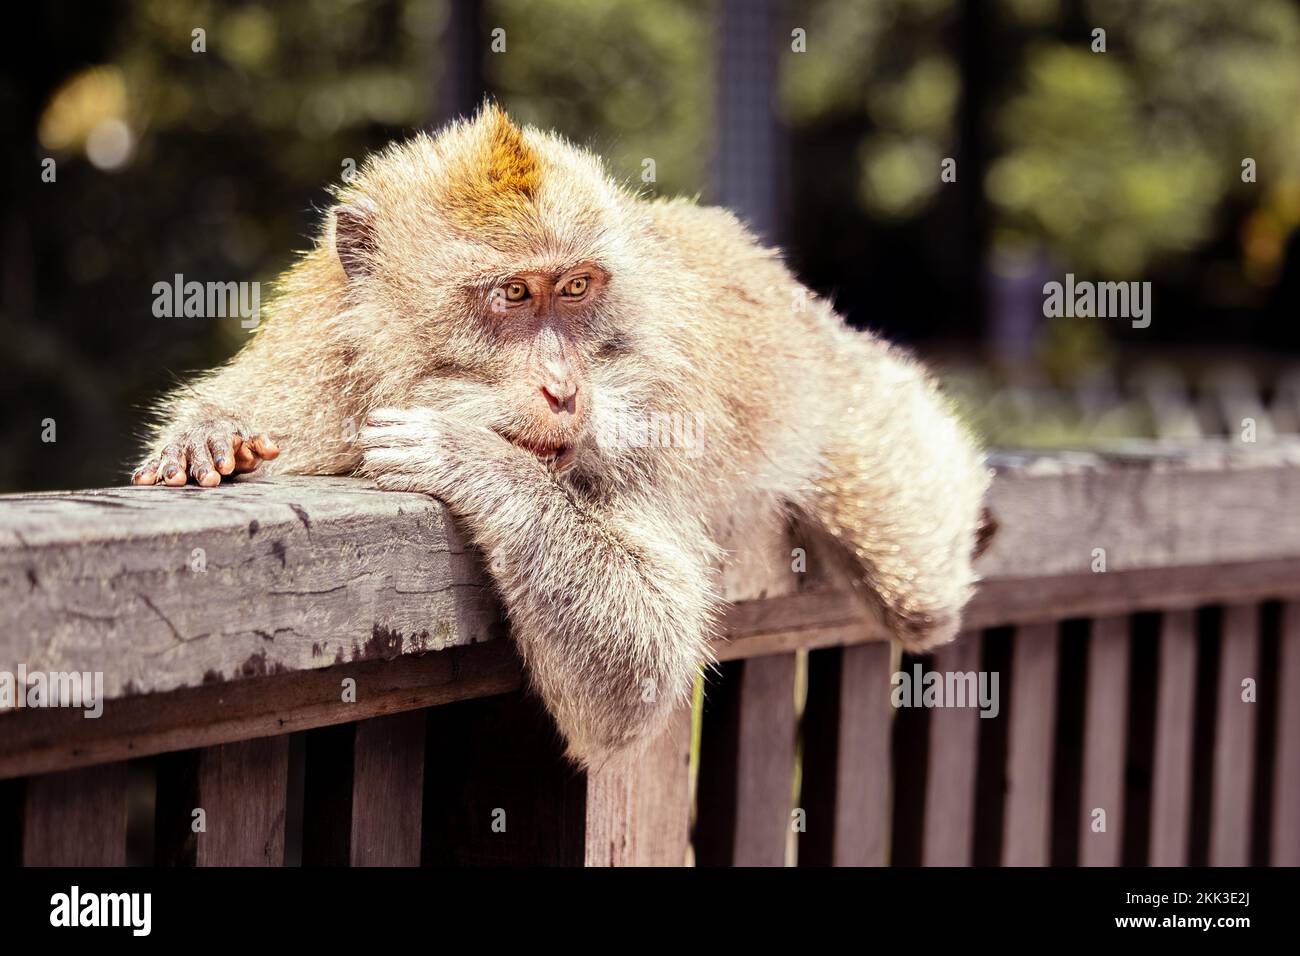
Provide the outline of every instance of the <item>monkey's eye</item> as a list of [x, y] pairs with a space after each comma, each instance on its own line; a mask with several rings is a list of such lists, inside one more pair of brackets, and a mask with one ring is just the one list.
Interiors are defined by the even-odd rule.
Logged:
[[530, 294], [525, 283], [518, 281], [513, 281], [506, 284], [504, 288], [505, 296], [506, 300], [510, 302], [520, 302], [526, 300]]
[[589, 287], [589, 279], [585, 276], [580, 276], [572, 279], [564, 285], [561, 291], [561, 295], [575, 298], [583, 296]]

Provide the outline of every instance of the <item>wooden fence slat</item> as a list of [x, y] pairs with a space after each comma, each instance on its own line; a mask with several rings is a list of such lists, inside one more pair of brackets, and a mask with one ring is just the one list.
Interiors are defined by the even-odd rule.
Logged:
[[[157, 763], [156, 856], [160, 865], [235, 866], [283, 866], [288, 770], [288, 736], [282, 735], [167, 755]], [[204, 830], [195, 833], [195, 811], [201, 809]]]
[[1004, 806], [1003, 846], [1002, 859], [1006, 866], [1044, 866], [1049, 862], [1051, 797], [1054, 748], [1057, 665], [1059, 652], [1056, 624], [1036, 624], [1016, 629], [1013, 637], [1006, 791]]
[[1188, 859], [1189, 818], [1191, 807], [1193, 712], [1196, 683], [1196, 657], [1195, 612], [1190, 610], [1166, 611], [1161, 618], [1155, 732], [1155, 745], [1151, 808], [1149, 864], [1153, 866], [1186, 866]]
[[794, 703], [795, 655], [781, 654], [728, 663], [719, 668], [720, 678], [707, 686], [699, 788], [699, 821], [696, 837], [696, 859], [702, 865], [782, 866], [785, 860], [788, 837], [792, 831], [791, 802], [793, 783], [795, 723]]
[[594, 771], [588, 775], [586, 806], [585, 865], [590, 866], [682, 866], [686, 862], [689, 839], [691, 799], [689, 773], [692, 726], [691, 708], [682, 706], [660, 738], [632, 764]]
[[351, 802], [351, 864], [355, 866], [419, 866], [420, 860], [426, 714], [419, 710], [359, 722], [356, 726], [353, 783]]
[[1300, 601], [1290, 601], [1283, 605], [1277, 685], [1281, 693], [1278, 701], [1275, 768], [1270, 863], [1275, 866], [1300, 866]]
[[303, 861], [308, 866], [419, 866], [421, 853], [421, 832], [427, 716], [424, 711], [410, 711], [315, 731], [307, 733], [304, 786]]
[[[1127, 733], [1130, 645], [1130, 620], [1126, 617], [1107, 617], [1093, 620], [1088, 646], [1088, 656], [1079, 831], [1079, 864], [1085, 866], [1119, 866], [1122, 860], [1125, 765], [1127, 754]], [[1098, 809], [1104, 811], [1105, 831], [1095, 832], [1093, 813]]]
[[806, 815], [806, 829], [798, 837], [798, 862], [800, 866], [884, 866], [888, 861], [891, 789], [890, 760], [890, 733], [893, 716], [889, 701], [891, 648], [885, 641], [810, 652], [807, 699], [803, 720], [803, 763], [800, 803]]
[[1256, 703], [1242, 701], [1242, 680], [1248, 677], [1258, 681], [1259, 615], [1257, 605], [1230, 605], [1224, 609], [1217, 699], [1209, 854], [1211, 866], [1243, 866], [1249, 863], [1251, 832], [1252, 789], [1255, 760]]
[[124, 761], [101, 766], [36, 776], [26, 781], [23, 805], [22, 862], [24, 866], [122, 866], [125, 862], [127, 812], [126, 801], [127, 767]]
[[741, 719], [738, 757], [735, 866], [779, 866], [784, 864], [787, 838], [792, 829], [791, 808], [794, 767], [795, 719], [794, 703], [795, 655], [785, 654], [746, 660], [742, 684]]
[[[922, 849], [924, 866], [969, 866], [972, 862], [976, 776], [980, 715], [978, 707], [973, 705], [965, 708], [951, 707], [939, 708], [931, 713]], [[941, 672], [980, 673], [982, 636], [966, 632], [936, 654], [931, 668]], [[999, 679], [998, 691], [1003, 690]]]

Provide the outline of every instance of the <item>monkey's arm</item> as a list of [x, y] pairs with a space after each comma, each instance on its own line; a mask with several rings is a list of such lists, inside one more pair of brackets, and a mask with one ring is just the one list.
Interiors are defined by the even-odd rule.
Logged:
[[148, 442], [148, 452], [131, 479], [137, 484], [185, 485], [188, 480], [204, 486], [216, 486], [224, 475], [255, 470], [262, 461], [278, 458], [282, 446], [286, 453], [275, 469], [280, 472], [329, 474], [350, 471], [358, 457], [351, 441], [360, 422], [349, 418], [346, 381], [340, 381], [344, 366], [309, 336], [294, 333], [290, 322], [279, 328], [273, 322], [227, 364], [210, 372], [180, 380], [159, 404]]
[[910, 650], [923, 650], [953, 639], [960, 627], [961, 613], [977, 580], [971, 564], [984, 520], [982, 502], [991, 476], [977, 447], [921, 366], [891, 350], [876, 350], [861, 357], [848, 380], [836, 386], [845, 409], [825, 435], [823, 451], [827, 467], [804, 506], [812, 518], [843, 543], [860, 570], [860, 579], [877, 602], [886, 624]]
[[689, 699], [698, 667], [709, 658], [708, 639], [716, 608], [700, 533], [651, 510], [624, 508], [598, 512], [575, 498], [533, 455], [512, 445], [488, 429], [469, 425], [427, 409], [374, 412], [359, 438], [364, 454], [362, 470], [387, 489], [424, 492], [440, 497], [463, 522], [485, 554], [510, 616], [514, 636], [538, 689], [568, 742], [570, 756], [589, 767], [652, 739], [674, 708]]

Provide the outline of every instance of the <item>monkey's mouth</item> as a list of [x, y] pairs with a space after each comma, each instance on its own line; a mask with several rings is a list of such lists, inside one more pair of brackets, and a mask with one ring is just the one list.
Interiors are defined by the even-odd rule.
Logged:
[[572, 444], [559, 444], [535, 442], [515, 436], [503, 435], [511, 443], [535, 455], [544, 462], [558, 470], [564, 470], [572, 464], [574, 459], [575, 449]]

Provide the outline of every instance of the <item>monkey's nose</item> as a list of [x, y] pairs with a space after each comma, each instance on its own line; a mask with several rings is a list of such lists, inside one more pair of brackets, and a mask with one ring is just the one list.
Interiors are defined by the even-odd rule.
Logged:
[[567, 411], [570, 415], [575, 413], [578, 388], [576, 382], [566, 381], [553, 381], [541, 386], [541, 390], [547, 401], [552, 412], [558, 414]]

